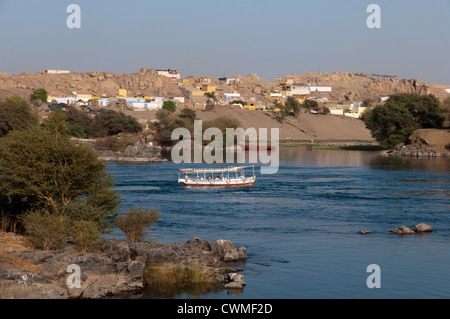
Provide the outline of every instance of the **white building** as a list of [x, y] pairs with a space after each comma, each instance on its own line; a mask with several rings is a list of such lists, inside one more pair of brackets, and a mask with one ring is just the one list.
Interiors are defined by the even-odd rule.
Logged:
[[310, 94], [310, 88], [308, 87], [296, 86], [292, 86], [290, 93], [292, 95], [306, 95]]
[[227, 101], [228, 102], [232, 102], [234, 100], [242, 100], [240, 93], [223, 93], [223, 99]]
[[322, 87], [313, 86], [309, 87], [310, 92], [321, 92], [328, 93], [332, 92], [332, 87]]
[[167, 77], [173, 79], [180, 79], [181, 77], [180, 73], [176, 70], [166, 69], [168, 70], [157, 70], [157, 72], [159, 75]]
[[68, 70], [45, 70], [45, 73], [48, 74], [67, 74], [71, 72]]
[[53, 103], [51, 102], [56, 101], [59, 105], [59, 103], [63, 103], [68, 105], [72, 104], [76, 102], [76, 99], [72, 96], [70, 97], [49, 97], [49, 100], [48, 98], [47, 103]]

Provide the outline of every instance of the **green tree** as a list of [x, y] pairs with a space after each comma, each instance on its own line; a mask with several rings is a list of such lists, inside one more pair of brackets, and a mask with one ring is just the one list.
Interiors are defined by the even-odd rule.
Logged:
[[271, 111], [274, 118], [275, 119], [279, 122], [281, 123], [284, 119], [289, 113], [284, 103], [279, 102], [281, 101], [275, 100], [273, 106], [270, 107], [270, 111]]
[[88, 114], [82, 111], [74, 109], [70, 109], [65, 111], [66, 115], [66, 119], [69, 125], [69, 134], [78, 138], [84, 138], [92, 136], [92, 121]]
[[291, 96], [290, 96], [286, 99], [285, 106], [285, 112], [288, 112], [288, 114], [291, 114], [295, 116], [299, 113], [300, 109], [300, 105], [297, 99]]
[[46, 90], [42, 88], [34, 90], [30, 96], [30, 101], [35, 107], [35, 108], [37, 112], [37, 108], [47, 101], [48, 95]]
[[7, 134], [11, 131], [18, 130], [22, 130], [30, 127], [35, 126], [39, 123], [37, 115], [32, 110], [27, 102], [23, 99], [17, 96], [12, 97], [12, 98], [0, 101], [0, 137], [1, 137]]
[[207, 105], [211, 105], [215, 103], [216, 102], [217, 102], [216, 92], [206, 92], [203, 94], [207, 97], [207, 101], [206, 103]]
[[47, 119], [45, 119], [43, 123], [47, 130], [56, 134], [67, 134], [69, 131], [69, 126], [66, 120], [66, 116], [64, 112], [62, 111], [53, 111]]
[[385, 104], [389, 106], [394, 104], [406, 106], [413, 117], [414, 121], [416, 124], [417, 128], [441, 128], [444, 121], [444, 116], [442, 112], [440, 103], [438, 99], [432, 94], [424, 95], [413, 94], [407, 93], [391, 95], [389, 99]]
[[398, 144], [404, 142], [405, 140], [417, 127], [412, 116], [407, 107], [403, 105], [394, 103], [390, 105], [385, 104], [378, 106], [367, 112], [365, 114], [364, 118], [366, 127], [370, 130], [373, 137], [382, 145], [386, 148], [393, 148]]
[[188, 120], [193, 122], [196, 118], [196, 114], [195, 110], [188, 108], [183, 108], [185, 109], [181, 110], [179, 117], [181, 118], [188, 119]]
[[448, 128], [450, 127], [450, 97], [447, 97], [443, 102], [441, 106], [441, 108], [444, 118], [443, 127]]
[[177, 108], [177, 106], [175, 102], [171, 101], [165, 101], [163, 104], [162, 109], [163, 109], [167, 110], [171, 112], [175, 112]]
[[117, 112], [113, 110], [105, 110], [96, 115], [92, 123], [92, 133], [93, 137], [102, 137], [114, 135], [121, 133], [137, 133], [143, 130], [141, 126], [134, 117], [128, 116], [121, 112]]
[[415, 130], [421, 128], [441, 128], [444, 121], [444, 116], [441, 109], [439, 100], [434, 95], [428, 95], [422, 96], [415, 94], [409, 94], [405, 93], [390, 96], [389, 100], [383, 105], [378, 106], [364, 113], [363, 118], [367, 128], [371, 130], [372, 136], [386, 148], [393, 148], [398, 144], [406, 141], [407, 137]]
[[[88, 146], [72, 141], [68, 135], [45, 128], [34, 127], [23, 131], [14, 131], [5, 138], [0, 146], [0, 193], [3, 197], [6, 207], [2, 208], [10, 215], [14, 214], [18, 215], [30, 211], [37, 211], [48, 212], [49, 214], [62, 215], [73, 213], [74, 207], [82, 202], [84, 206], [96, 210], [106, 224], [116, 217], [118, 213], [117, 208], [120, 202], [117, 192], [112, 189], [114, 180], [112, 176], [107, 173], [105, 163], [99, 159], [94, 151]], [[100, 224], [98, 229], [105, 230]]]
[[308, 99], [307, 99], [303, 102], [302, 106], [304, 106], [302, 107], [308, 110], [313, 110], [319, 106], [317, 101]]

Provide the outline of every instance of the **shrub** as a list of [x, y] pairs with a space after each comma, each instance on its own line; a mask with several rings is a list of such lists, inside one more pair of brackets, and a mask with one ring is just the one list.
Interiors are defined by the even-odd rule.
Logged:
[[74, 109], [69, 109], [65, 112], [66, 114], [66, 119], [69, 124], [69, 134], [79, 138], [90, 137], [92, 132], [92, 121], [88, 114], [82, 111]]
[[92, 123], [92, 137], [101, 137], [115, 135], [121, 133], [137, 133], [143, 130], [141, 126], [134, 117], [125, 115], [124, 113], [111, 110], [107, 110], [97, 114]]
[[178, 265], [175, 266], [163, 264], [153, 265], [145, 268], [143, 276], [144, 278], [144, 283], [147, 287], [156, 288], [166, 288], [175, 286], [179, 287], [183, 287], [200, 284], [209, 284], [216, 283], [215, 276], [202, 270], [198, 264], [193, 264], [188, 266]]
[[171, 112], [175, 112], [177, 107], [176, 103], [172, 101], [165, 101], [163, 104], [162, 109], [163, 109], [167, 110]]
[[86, 220], [71, 220], [70, 226], [68, 230], [68, 234], [74, 240], [76, 248], [80, 252], [85, 252], [93, 249], [98, 247], [99, 242], [100, 232], [97, 227], [97, 224], [94, 222]]
[[134, 208], [132, 209], [128, 209], [125, 214], [121, 216], [116, 219], [115, 223], [118, 228], [122, 230], [129, 240], [133, 243], [140, 242], [144, 240], [148, 230], [150, 226], [151, 226], [158, 221], [160, 214], [158, 211], [153, 209], [151, 210], [140, 208]]
[[72, 141], [68, 135], [64, 134], [57, 135], [53, 132], [37, 127], [19, 132], [13, 132], [5, 138], [0, 146], [0, 205], [4, 206], [8, 213], [19, 215], [27, 211], [42, 209], [51, 213], [63, 215], [70, 204], [79, 199], [86, 200], [91, 206], [102, 209], [106, 219], [116, 217], [118, 212], [115, 208], [120, 204], [118, 192], [112, 189], [114, 181], [113, 176], [108, 174], [106, 165], [89, 146]]
[[23, 130], [33, 126], [35, 126], [39, 123], [37, 115], [33, 112], [31, 108], [26, 101], [18, 97], [15, 96], [11, 98], [0, 102], [0, 137], [1, 137], [7, 134], [11, 131], [18, 130]]
[[67, 224], [66, 219], [63, 215], [55, 214], [51, 214], [47, 211], [40, 212], [38, 211], [31, 211], [22, 216], [22, 221], [27, 237], [33, 246], [38, 249], [48, 250], [61, 248], [64, 244], [63, 240], [67, 235]]

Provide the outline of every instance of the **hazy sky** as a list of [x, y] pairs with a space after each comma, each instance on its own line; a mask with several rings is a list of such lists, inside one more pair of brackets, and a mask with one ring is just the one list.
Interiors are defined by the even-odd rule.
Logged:
[[[25, 70], [32, 73], [50, 69], [68, 69], [79, 72], [102, 71], [117, 73], [135, 73], [142, 67], [160, 69], [170, 68], [179, 70], [183, 76], [194, 75], [209, 75], [215, 77], [255, 73], [267, 80], [293, 73], [319, 72], [361, 72], [397, 75], [401, 78], [417, 78], [424, 82], [450, 84], [450, 0], [368, 0], [275, 0], [229, 0], [225, 1], [201, 0], [163, 0], [157, 1], [123, 0], [0, 0], [0, 72], [19, 74]], [[81, 29], [69, 29], [65, 23], [70, 14], [65, 10], [73, 2], [81, 7]], [[378, 4], [381, 9], [381, 29], [368, 29], [366, 22], [370, 14], [366, 12], [368, 4]]]

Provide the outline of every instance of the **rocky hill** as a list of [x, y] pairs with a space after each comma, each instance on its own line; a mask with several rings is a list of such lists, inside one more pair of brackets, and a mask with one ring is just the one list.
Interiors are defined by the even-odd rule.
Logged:
[[41, 88], [45, 88], [50, 95], [57, 96], [71, 96], [73, 91], [84, 94], [92, 94], [98, 96], [117, 96], [119, 89], [128, 89], [128, 95], [133, 96], [139, 96], [144, 95], [169, 97], [170, 96], [181, 96], [181, 93], [176, 82], [166, 77], [158, 75], [155, 70], [142, 68], [139, 73], [123, 74], [116, 74], [104, 72], [90, 72], [84, 73], [72, 72], [68, 74], [48, 74], [41, 72], [31, 74], [25, 71], [19, 75], [0, 73], [0, 97], [7, 97], [13, 95], [28, 97], [34, 89]]
[[381, 79], [378, 77], [360, 73], [307, 73], [300, 75], [293, 74], [279, 80], [293, 79], [295, 83], [304, 84], [308, 83], [323, 86], [331, 86], [333, 90], [328, 99], [344, 103], [348, 102], [369, 100], [376, 101], [378, 97], [382, 97], [400, 93], [435, 94], [441, 101], [450, 95], [444, 89], [450, 89], [450, 85], [424, 83], [416, 79], [400, 79], [397, 77], [389, 77], [389, 79]]
[[[292, 74], [280, 79], [267, 80], [261, 78], [254, 73], [246, 76], [234, 75], [237, 80], [231, 84], [227, 84], [214, 78], [206, 77], [210, 84], [217, 87], [218, 97], [221, 93], [237, 91], [247, 100], [252, 99], [263, 104], [270, 102], [265, 94], [280, 91], [279, 82], [292, 78], [298, 85], [315, 84], [321, 86], [330, 86], [334, 89], [328, 96], [330, 102], [342, 104], [369, 99], [376, 101], [378, 97], [399, 93], [414, 92], [420, 94], [433, 94], [442, 100], [450, 95], [445, 90], [450, 89], [449, 85], [423, 83], [417, 79], [399, 79], [395, 77], [387, 79], [380, 79], [360, 73], [306, 73], [301, 75]], [[0, 98], [15, 95], [28, 97], [34, 89], [45, 88], [50, 95], [57, 96], [72, 95], [73, 91], [84, 94], [113, 96], [117, 95], [119, 89], [127, 89], [130, 96], [156, 96], [169, 97], [184, 96], [176, 81], [159, 75], [155, 70], [142, 68], [138, 73], [122, 74], [116, 74], [105, 72], [90, 72], [84, 73], [72, 72], [68, 74], [48, 74], [41, 72], [31, 74], [26, 71], [17, 75], [4, 73], [0, 73]], [[189, 84], [193, 86], [199, 83], [204, 83], [205, 77], [189, 77]]]

